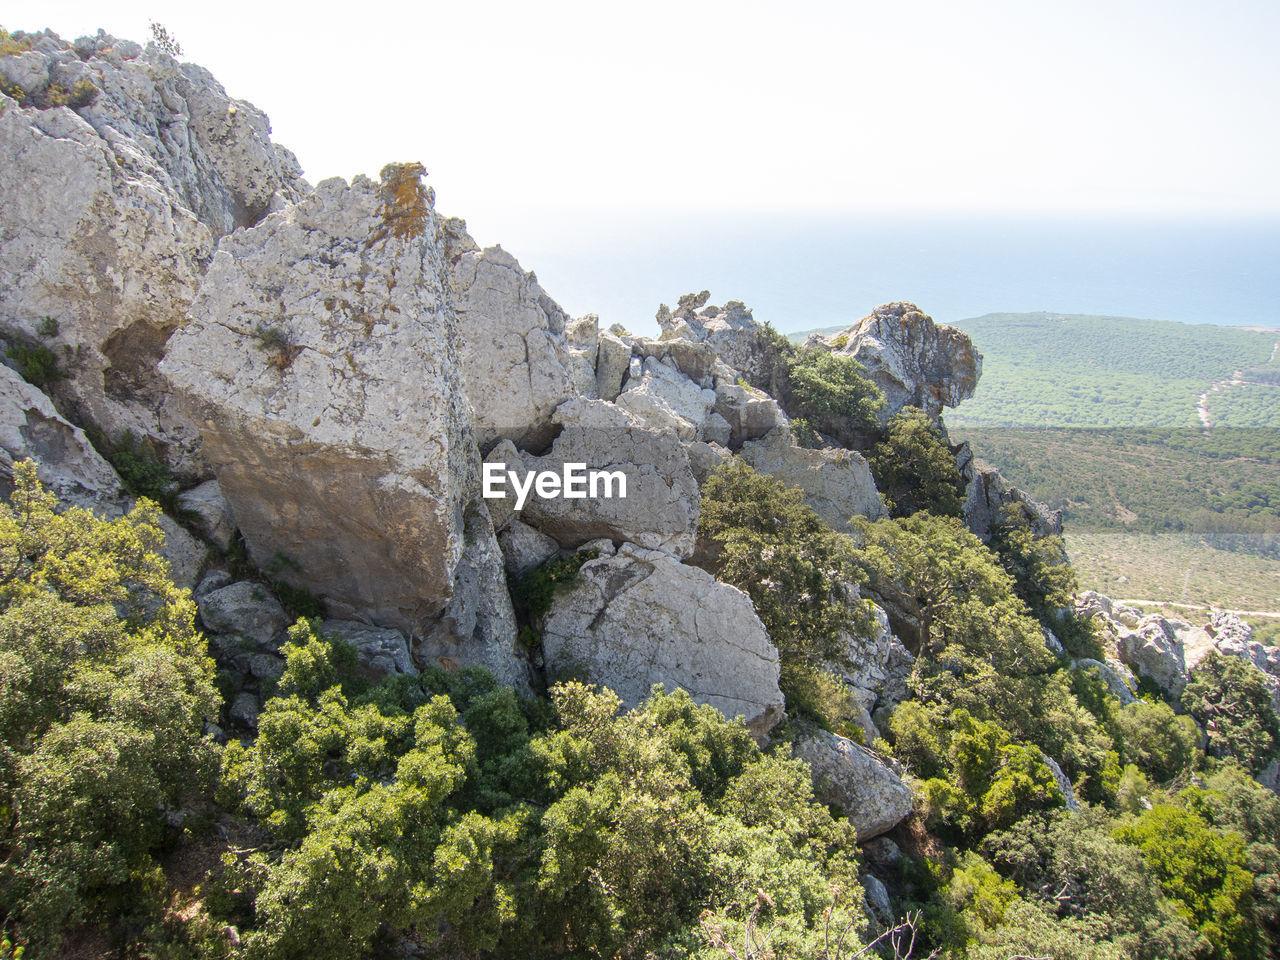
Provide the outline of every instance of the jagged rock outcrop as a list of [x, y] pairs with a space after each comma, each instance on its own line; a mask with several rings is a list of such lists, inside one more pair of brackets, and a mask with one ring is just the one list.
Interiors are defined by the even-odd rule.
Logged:
[[869, 377], [885, 394], [886, 404], [879, 416], [882, 424], [906, 406], [917, 406], [936, 419], [944, 406], [953, 407], [973, 394], [981, 374], [981, 354], [976, 351], [967, 335], [952, 327], [937, 324], [912, 303], [899, 302], [882, 305], [838, 335], [826, 339], [836, 353], [853, 358], [863, 365]]
[[709, 703], [727, 715], [743, 717], [753, 734], [761, 737], [781, 719], [784, 699], [778, 688], [779, 658], [747, 595], [698, 568], [685, 565], [665, 553], [623, 544], [614, 556], [603, 555], [584, 564], [572, 588], [558, 592], [543, 623], [543, 650], [549, 678], [572, 677], [609, 686], [631, 707], [642, 701], [654, 683], [687, 690], [698, 702]]
[[1179, 696], [1186, 684], [1187, 670], [1184, 659], [1183, 644], [1170, 624], [1162, 616], [1145, 617], [1138, 629], [1121, 632], [1117, 642], [1120, 659], [1142, 677], [1150, 678], [1165, 694], [1175, 698]]
[[872, 751], [847, 739], [809, 725], [802, 725], [792, 744], [793, 755], [807, 762], [811, 767], [817, 799], [842, 809], [856, 829], [858, 842], [863, 842], [887, 832], [908, 816], [912, 808], [912, 791], [900, 776]]
[[12, 489], [12, 468], [16, 462], [27, 459], [35, 460], [40, 481], [62, 501], [78, 506], [108, 512], [116, 508], [122, 493], [119, 479], [112, 467], [93, 448], [84, 433], [60, 415], [49, 398], [6, 366], [0, 365], [0, 473], [6, 498]]
[[809, 449], [796, 443], [790, 429], [776, 428], [758, 440], [744, 443], [739, 454], [758, 472], [773, 476], [787, 486], [798, 487], [804, 494], [805, 502], [834, 530], [850, 529], [849, 519], [855, 516], [878, 519], [888, 516], [866, 460], [856, 451], [835, 448]]
[[[673, 430], [657, 430], [624, 409], [606, 401], [578, 398], [560, 406], [552, 419], [563, 428], [545, 457], [523, 452], [515, 460], [512, 447], [496, 447], [486, 459], [500, 461], [522, 478], [529, 470], [562, 472], [565, 463], [579, 463], [601, 471], [619, 471], [626, 476], [626, 496], [544, 499], [531, 492], [520, 517], [570, 549], [603, 536], [687, 558], [693, 549], [699, 511], [698, 486], [692, 474], [687, 449]], [[508, 485], [506, 501], [488, 501], [498, 527], [514, 500]]]
[[769, 348], [770, 334], [763, 325], [754, 320], [751, 310], [739, 301], [729, 301], [722, 307], [708, 305], [709, 291], [681, 296], [674, 312], [663, 303], [656, 316], [664, 340], [683, 340], [707, 344], [720, 360], [737, 371], [753, 386], [764, 387], [769, 381], [772, 371], [773, 357]]
[[464, 535], [465, 547], [455, 570], [451, 596], [441, 615], [414, 640], [413, 651], [414, 658], [422, 665], [477, 666], [486, 668], [502, 683], [526, 693], [530, 690], [529, 666], [517, 643], [517, 630], [514, 611], [507, 591], [503, 559], [489, 515], [479, 506], [468, 508]]
[[289, 618], [280, 603], [265, 586], [249, 581], [240, 581], [202, 593], [197, 602], [202, 622], [207, 629], [216, 634], [233, 635], [246, 638], [265, 648], [276, 646], [289, 622]]
[[457, 318], [462, 379], [472, 410], [472, 426], [478, 443], [486, 450], [499, 439], [510, 439], [522, 448], [541, 448], [555, 436], [550, 414], [563, 402], [575, 395], [572, 361], [565, 336], [567, 316], [511, 254], [497, 246], [481, 250], [465, 230], [465, 224], [457, 220], [445, 220], [446, 256], [450, 266], [449, 299]]
[[[203, 68], [101, 34], [68, 44], [49, 34], [22, 56], [3, 58], [10, 79], [25, 91], [22, 104], [0, 93], [0, 154], [7, 160], [0, 188], [0, 330], [53, 349], [68, 376], [54, 386], [54, 401], [79, 424], [95, 423], [113, 438], [128, 430], [158, 442], [179, 470], [199, 473], [198, 437], [154, 371], [170, 333], [182, 324], [218, 238], [307, 193], [294, 156], [270, 142], [267, 117], [247, 102], [232, 99]], [[69, 91], [85, 80], [98, 91], [90, 102], [41, 109], [53, 84]]]
[[724, 442], [729, 438], [723, 430], [709, 436], [707, 425], [717, 398], [716, 392], [709, 388], [703, 388], [677, 369], [651, 356], [644, 359], [634, 358], [626, 386], [617, 398], [616, 404], [655, 429], [672, 431], [681, 439], [686, 441], [715, 439]]
[[865, 603], [869, 621], [866, 630], [845, 638], [847, 660], [850, 666], [837, 668], [845, 683], [853, 690], [864, 709], [876, 716], [881, 723], [907, 695], [907, 681], [915, 665], [915, 658], [892, 632], [887, 614], [879, 605], [854, 598], [851, 603]]
[[1105, 666], [1096, 661], [1078, 660], [1076, 665], [1096, 669], [1122, 702], [1130, 702], [1137, 683], [1126, 668], [1131, 667], [1141, 676], [1149, 677], [1167, 696], [1176, 698], [1181, 694], [1192, 673], [1211, 655], [1234, 656], [1247, 660], [1265, 674], [1275, 708], [1280, 712], [1280, 648], [1266, 646], [1252, 639], [1252, 628], [1235, 614], [1216, 612], [1206, 627], [1200, 627], [1179, 618], [1152, 614], [1137, 619], [1137, 611], [1094, 591], [1084, 591], [1076, 597], [1075, 608], [1078, 615], [1096, 618], [1101, 627], [1103, 635], [1114, 647], [1123, 663], [1109, 659]]
[[[965, 500], [963, 506], [963, 514], [966, 524], [973, 533], [984, 540], [988, 540], [1005, 506], [1014, 505], [1029, 525], [1034, 537], [1060, 536], [1062, 532], [1062, 511], [1050, 509], [1009, 484], [999, 471], [973, 458], [969, 445], [965, 443], [961, 445], [956, 461], [965, 484]], [[1065, 552], [1061, 557], [1061, 562], [1066, 562]]]
[[264, 567], [281, 555], [291, 562], [281, 577], [330, 599], [333, 613], [419, 633], [438, 615], [453, 592], [454, 573], [463, 551], [463, 510], [478, 492], [478, 458], [457, 362], [453, 313], [446, 300], [446, 270], [431, 191], [421, 188], [419, 165], [388, 166], [381, 186], [366, 178], [325, 180], [310, 196], [254, 226], [224, 238], [184, 328], [173, 335], [160, 369], [200, 429], [204, 452], [234, 513], [254, 562]]

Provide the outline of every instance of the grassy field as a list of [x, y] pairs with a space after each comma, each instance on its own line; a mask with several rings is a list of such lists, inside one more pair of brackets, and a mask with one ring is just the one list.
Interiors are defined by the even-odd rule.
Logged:
[[[1118, 599], [1158, 600], [1247, 611], [1280, 612], [1280, 560], [1244, 553], [1216, 549], [1194, 535], [1170, 534], [1149, 534], [1068, 530], [1067, 547], [1082, 589], [1093, 589]], [[1258, 618], [1258, 624], [1266, 623], [1268, 618]]]

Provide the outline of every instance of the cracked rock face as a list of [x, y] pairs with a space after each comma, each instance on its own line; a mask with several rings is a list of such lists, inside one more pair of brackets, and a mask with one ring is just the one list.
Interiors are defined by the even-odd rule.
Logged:
[[856, 359], [865, 367], [868, 375], [886, 395], [886, 405], [879, 415], [882, 424], [906, 406], [920, 407], [936, 420], [944, 406], [953, 407], [973, 394], [981, 374], [981, 354], [974, 349], [968, 336], [955, 328], [937, 324], [912, 303], [900, 302], [881, 306], [840, 334], [823, 341], [831, 346], [841, 335], [847, 339], [846, 345], [834, 352]]
[[900, 776], [873, 752], [858, 744], [815, 727], [801, 726], [792, 746], [794, 756], [807, 762], [812, 770], [816, 797], [823, 802], [840, 807], [855, 826], [860, 843], [887, 832], [908, 816], [912, 808], [912, 792]]
[[583, 565], [576, 585], [557, 594], [543, 624], [543, 651], [550, 677], [581, 679], [613, 688], [629, 708], [643, 700], [654, 683], [687, 690], [697, 702], [710, 704], [729, 716], [742, 716], [753, 734], [760, 737], [776, 724], [783, 714], [783, 697], [778, 688], [779, 658], [747, 595], [700, 569], [684, 565], [667, 554], [624, 544], [614, 556], [602, 556]]
[[865, 459], [855, 451], [831, 448], [818, 450], [798, 446], [788, 428], [777, 428], [759, 440], [744, 443], [741, 450], [742, 458], [759, 472], [773, 476], [788, 486], [800, 488], [808, 505], [833, 529], [840, 531], [851, 529], [850, 520], [854, 515], [876, 520], [888, 515]]
[[458, 371], [453, 315], [446, 301], [445, 268], [431, 194], [418, 183], [419, 166], [386, 168], [382, 186], [360, 176], [349, 186], [338, 178], [324, 182], [305, 200], [223, 240], [185, 327], [172, 337], [160, 370], [184, 401], [255, 563], [264, 567], [281, 555], [292, 563], [281, 575], [333, 601], [340, 616], [361, 618], [416, 634], [440, 612], [453, 590], [454, 571], [463, 550], [463, 510], [478, 488], [478, 460]]
[[558, 405], [576, 394], [573, 371], [575, 366], [565, 338], [567, 316], [511, 254], [496, 246], [480, 251], [459, 220], [445, 222], [451, 268], [449, 294], [458, 321], [459, 353], [465, 389], [472, 402], [474, 432], [481, 447], [486, 450], [496, 441], [508, 438], [523, 448], [543, 447], [555, 435], [549, 418]]
[[[270, 143], [268, 119], [248, 102], [232, 100], [204, 69], [101, 34], [70, 45], [47, 35], [33, 51], [3, 61], [22, 68], [13, 79], [27, 92], [21, 103], [0, 93], [0, 155], [5, 156], [5, 174], [0, 179], [0, 326], [10, 333], [40, 340], [56, 352], [69, 376], [54, 389], [54, 401], [81, 422], [93, 421], [114, 439], [126, 430], [157, 440], [180, 472], [200, 473], [197, 436], [154, 372], [169, 334], [181, 324], [219, 237], [308, 191], [293, 155]], [[37, 109], [43, 91], [55, 83], [69, 90], [86, 80], [99, 91], [92, 104]], [[58, 323], [56, 335], [41, 334], [47, 317]]]
[[[626, 497], [571, 499], [543, 499], [531, 494], [522, 512], [522, 518], [566, 547], [576, 547], [602, 536], [687, 558], [693, 551], [699, 511], [699, 490], [691, 469], [687, 449], [673, 430], [656, 430], [626, 410], [605, 401], [578, 398], [560, 406], [552, 419], [563, 427], [546, 457], [523, 453], [516, 462], [510, 447], [501, 459], [521, 476], [528, 471], [562, 471], [564, 463], [584, 463], [591, 470], [620, 471], [626, 475]], [[501, 516], [501, 503], [512, 500], [509, 491], [507, 501], [489, 501], [491, 513]], [[488, 459], [498, 459], [501, 448], [495, 448]]]
[[719, 359], [743, 375], [753, 386], [762, 387], [767, 383], [772, 372], [767, 347], [768, 336], [765, 327], [753, 319], [751, 310], [741, 301], [729, 301], [722, 307], [708, 304], [709, 291], [681, 296], [674, 312], [664, 305], [659, 309], [656, 319], [662, 331], [662, 340], [684, 340], [707, 344]]

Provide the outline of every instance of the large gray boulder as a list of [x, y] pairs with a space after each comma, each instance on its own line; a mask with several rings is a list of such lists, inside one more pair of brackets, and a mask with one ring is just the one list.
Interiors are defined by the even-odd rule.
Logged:
[[801, 726], [792, 744], [792, 755], [810, 764], [817, 799], [841, 808], [857, 830], [857, 838], [860, 843], [887, 832], [908, 816], [912, 808], [912, 791], [900, 776], [872, 751], [847, 739], [812, 726]]
[[354, 621], [326, 620], [321, 623], [321, 632], [339, 639], [351, 645], [356, 652], [356, 672], [375, 683], [389, 676], [409, 674], [416, 672], [412, 664], [407, 643], [404, 636], [398, 631], [388, 628], [382, 628]]
[[331, 178], [301, 202], [223, 240], [185, 326], [172, 337], [160, 369], [200, 430], [205, 454], [242, 531], [252, 560], [261, 567], [288, 559], [280, 577], [324, 596], [357, 618], [417, 634], [438, 615], [453, 592], [454, 572], [463, 552], [463, 512], [478, 492], [478, 457], [458, 367], [454, 317], [446, 297], [447, 270], [431, 193], [420, 185], [420, 165], [387, 166], [381, 185], [359, 176], [350, 184]]
[[[522, 478], [527, 471], [562, 471], [566, 463], [584, 463], [588, 470], [619, 471], [626, 476], [626, 497], [546, 498], [531, 493], [522, 511], [522, 518], [566, 547], [575, 548], [590, 540], [605, 537], [617, 542], [628, 541], [649, 549], [659, 549], [680, 557], [688, 557], [693, 550], [699, 511], [698, 485], [691, 470], [687, 449], [674, 431], [655, 429], [624, 409], [604, 401], [579, 398], [562, 405], [552, 419], [563, 428], [545, 457], [521, 452], [519, 462], [512, 462], [510, 448], [500, 458]], [[502, 509], [491, 502], [490, 510], [500, 517]], [[488, 460], [499, 460], [499, 448], [495, 448]], [[514, 500], [508, 487], [507, 504]]]
[[542, 290], [533, 274], [524, 270], [513, 256], [498, 246], [480, 250], [459, 220], [445, 220], [449, 269], [449, 299], [458, 320], [459, 352], [464, 388], [471, 401], [473, 429], [483, 450], [504, 437], [523, 447], [543, 447], [555, 433], [549, 418], [558, 405], [576, 394], [572, 373], [573, 365], [565, 335], [567, 318], [562, 309]]
[[863, 365], [868, 375], [885, 394], [886, 404], [880, 414], [882, 424], [906, 406], [919, 407], [936, 419], [944, 406], [953, 407], [973, 394], [981, 374], [981, 354], [974, 349], [969, 337], [958, 329], [936, 323], [912, 303], [899, 302], [882, 305], [841, 333], [824, 341], [838, 354], [851, 357]]
[[1142, 619], [1138, 629], [1121, 632], [1116, 641], [1120, 659], [1140, 676], [1148, 678], [1167, 695], [1174, 698], [1180, 696], [1187, 680], [1183, 645], [1170, 623], [1158, 614]]
[[701, 386], [674, 367], [651, 356], [635, 362], [635, 370], [617, 399], [616, 404], [655, 429], [673, 431], [680, 439], [688, 441], [707, 439], [705, 429], [717, 399], [715, 391]]
[[766, 734], [783, 716], [783, 697], [778, 688], [779, 657], [745, 593], [665, 554], [624, 543], [613, 556], [602, 556], [584, 564], [574, 585], [557, 593], [542, 628], [544, 658], [549, 678], [575, 678], [611, 687], [629, 707], [646, 698], [653, 683], [687, 690], [696, 701], [710, 704], [729, 716], [742, 716], [755, 736]]
[[37, 473], [42, 483], [63, 502], [103, 512], [116, 510], [123, 493], [118, 475], [92, 446], [83, 432], [60, 415], [49, 398], [8, 367], [0, 364], [0, 478], [5, 498], [12, 490], [13, 464], [29, 459], [37, 463]]
[[866, 460], [855, 451], [835, 448], [809, 449], [797, 444], [789, 428], [776, 428], [759, 440], [744, 443], [740, 452], [742, 458], [758, 472], [773, 476], [789, 487], [797, 487], [803, 492], [805, 501], [832, 529], [840, 531], [851, 529], [850, 521], [854, 516], [880, 520], [888, 515]]
[[201, 469], [196, 432], [154, 370], [170, 334], [182, 324], [219, 237], [256, 222], [271, 209], [300, 198], [308, 189], [293, 156], [270, 142], [267, 117], [247, 102], [231, 99], [204, 69], [102, 34], [70, 45], [48, 36], [20, 59], [19, 85], [32, 88], [23, 103], [35, 103], [41, 90], [54, 82], [69, 90], [84, 80], [99, 90], [91, 104], [38, 110], [0, 94], [0, 155], [6, 159], [0, 182], [0, 328], [10, 335], [41, 341], [57, 354], [69, 376], [55, 384], [53, 400], [77, 423], [94, 423], [115, 439], [126, 430], [155, 439], [178, 469], [196, 474]]
[[289, 617], [269, 589], [260, 584], [249, 581], [240, 581], [203, 594], [197, 602], [201, 619], [205, 627], [212, 633], [234, 635], [247, 638], [264, 647], [274, 646], [289, 623]]

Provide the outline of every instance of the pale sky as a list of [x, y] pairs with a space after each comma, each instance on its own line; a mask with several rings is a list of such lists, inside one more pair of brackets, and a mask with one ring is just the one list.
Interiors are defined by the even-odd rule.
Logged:
[[407, 4], [149, 3], [95, 0], [24, 5], [21, 20], [5, 13], [7, 29], [51, 27], [68, 39], [101, 28], [145, 43], [150, 19], [162, 20], [184, 46], [184, 57], [210, 68], [232, 95], [250, 100], [270, 114], [276, 140], [295, 150], [310, 180], [377, 172], [389, 160], [420, 160], [428, 167], [442, 213], [465, 216], [482, 242], [522, 235], [534, 221], [544, 233], [596, 215], [913, 212], [1019, 215], [1280, 215], [1280, 2], [1074, 1], [1069, 3], [932, 0], [761, 3], [648, 0], [644, 3], [427, 0]]

